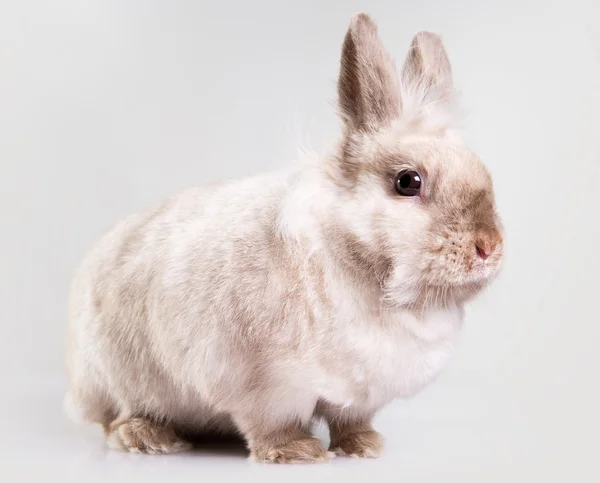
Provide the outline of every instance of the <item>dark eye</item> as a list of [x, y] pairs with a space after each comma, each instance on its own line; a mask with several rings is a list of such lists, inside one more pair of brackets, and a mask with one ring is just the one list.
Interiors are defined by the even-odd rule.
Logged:
[[415, 196], [419, 195], [421, 186], [421, 178], [419, 174], [415, 171], [409, 170], [404, 170], [399, 172], [395, 180], [395, 188], [398, 193], [403, 196]]

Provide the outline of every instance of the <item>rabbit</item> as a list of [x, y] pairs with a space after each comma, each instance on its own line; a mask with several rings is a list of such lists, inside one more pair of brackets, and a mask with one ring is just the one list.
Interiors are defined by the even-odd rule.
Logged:
[[[461, 142], [451, 68], [440, 37], [425, 30], [416, 34], [400, 74], [384, 48], [372, 19], [364, 13], [353, 15], [342, 48], [338, 90], [342, 135], [329, 154], [270, 173], [188, 189], [120, 222], [91, 249], [74, 276], [69, 299], [68, 372], [67, 409], [74, 418], [103, 426], [108, 447], [131, 452], [166, 454], [187, 450], [196, 435], [242, 438], [255, 462], [310, 463], [329, 461], [335, 455], [374, 459], [382, 453], [384, 440], [371, 424], [376, 413], [395, 398], [409, 398], [435, 380], [452, 356], [463, 324], [464, 305], [497, 277], [503, 256], [503, 230], [495, 202], [491, 176], [481, 160]], [[316, 420], [329, 426], [330, 443], [327, 448], [311, 431]]]

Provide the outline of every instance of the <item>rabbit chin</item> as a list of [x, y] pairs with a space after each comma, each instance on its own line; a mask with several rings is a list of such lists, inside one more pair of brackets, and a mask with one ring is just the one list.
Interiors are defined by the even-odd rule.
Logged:
[[384, 284], [383, 302], [389, 306], [412, 308], [437, 307], [448, 307], [462, 304], [472, 299], [487, 288], [488, 284], [497, 276], [498, 268], [472, 273], [465, 272], [464, 276], [455, 276], [446, 280], [438, 278], [431, 280], [424, 278], [416, 278], [407, 283], [407, 279], [392, 277]]
[[384, 296], [384, 302], [387, 306], [424, 309], [422, 308], [448, 308], [454, 306], [461, 305], [475, 297], [487, 287], [488, 281], [484, 281], [464, 283], [459, 285], [455, 284], [442, 284], [432, 285], [424, 283], [416, 286], [411, 287], [397, 288], [393, 291], [388, 288]]

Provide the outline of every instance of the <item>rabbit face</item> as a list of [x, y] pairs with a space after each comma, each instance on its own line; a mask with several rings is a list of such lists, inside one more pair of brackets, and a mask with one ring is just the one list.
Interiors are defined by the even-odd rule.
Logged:
[[462, 145], [453, 125], [455, 98], [449, 61], [438, 36], [423, 32], [416, 35], [399, 80], [392, 61], [378, 38], [375, 25], [366, 18], [358, 17], [348, 32], [343, 51], [339, 87], [341, 117], [345, 123], [345, 132], [338, 156], [330, 170], [330, 178], [338, 185], [339, 198], [334, 216], [329, 219], [328, 230], [341, 260], [375, 280], [384, 288], [386, 300], [394, 304], [445, 304], [453, 300], [463, 301], [479, 291], [498, 271], [503, 253], [502, 228], [496, 210], [491, 176], [477, 156]]

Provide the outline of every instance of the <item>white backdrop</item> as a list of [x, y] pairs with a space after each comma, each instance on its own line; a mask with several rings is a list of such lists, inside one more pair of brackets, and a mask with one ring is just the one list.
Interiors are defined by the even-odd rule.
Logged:
[[[343, 477], [418, 481], [491, 481], [504, 475], [569, 475], [574, 478], [596, 472], [597, 433], [600, 429], [598, 384], [600, 335], [599, 296], [600, 248], [600, 6], [595, 0], [427, 1], [331, 1], [53, 0], [0, 0], [0, 202], [2, 217], [0, 243], [0, 375], [4, 382], [0, 480], [18, 481], [37, 472], [75, 479], [133, 472], [141, 478], [217, 481], [235, 474], [278, 479]], [[91, 244], [118, 219], [186, 186], [275, 168], [296, 157], [300, 148], [324, 149], [337, 138], [339, 128], [333, 107], [341, 42], [352, 13], [366, 10], [377, 22], [385, 44], [400, 63], [416, 30], [429, 29], [442, 34], [466, 108], [466, 138], [488, 165], [495, 179], [497, 199], [507, 231], [507, 259], [501, 278], [469, 308], [465, 334], [455, 360], [437, 383], [414, 400], [394, 403], [376, 421], [389, 442], [386, 456], [375, 462], [336, 461], [327, 467], [274, 469], [250, 467], [240, 455], [193, 454], [159, 460], [103, 452], [101, 434], [72, 427], [61, 415], [67, 289], [73, 269]]]

